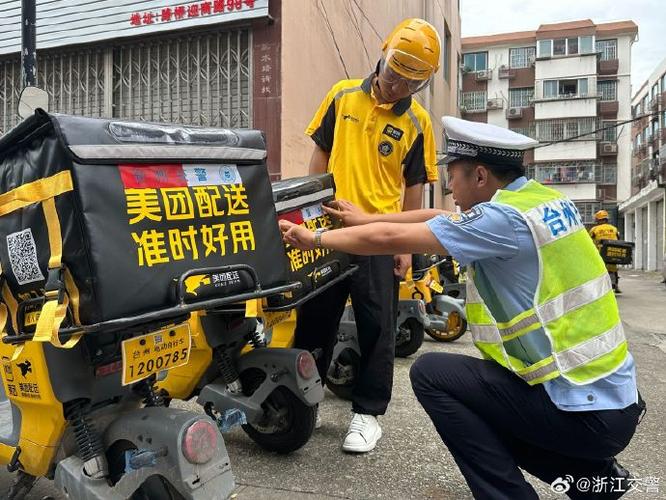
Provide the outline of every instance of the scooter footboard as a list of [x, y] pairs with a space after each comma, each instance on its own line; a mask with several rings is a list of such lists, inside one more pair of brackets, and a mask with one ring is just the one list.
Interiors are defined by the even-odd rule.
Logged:
[[404, 299], [399, 301], [398, 306], [398, 315], [397, 324], [400, 325], [409, 318], [415, 318], [427, 328], [429, 327], [430, 321], [426, 311], [424, 302], [419, 299]]
[[324, 394], [320, 376], [316, 371], [312, 377], [306, 379], [300, 374], [298, 369], [299, 355], [305, 351], [298, 349], [281, 349], [259, 349], [251, 351], [240, 358], [238, 369], [241, 374], [249, 369], [256, 369], [265, 373], [265, 378], [250, 396], [246, 396], [241, 393], [230, 392], [223, 381], [219, 379], [203, 387], [198, 398], [197, 402], [204, 407], [210, 402], [219, 413], [229, 409], [241, 409], [246, 415], [250, 422], [262, 415], [261, 403], [279, 386], [285, 386], [307, 405], [312, 406], [320, 402], [323, 398]]
[[466, 320], [465, 303], [465, 299], [456, 298], [446, 295], [436, 295], [433, 300], [433, 304], [439, 313], [443, 313], [447, 314], [453, 311], [458, 312]]
[[[151, 476], [160, 476], [166, 479], [175, 490], [188, 500], [207, 500], [213, 498], [227, 499], [235, 487], [228, 454], [223, 439], [210, 419], [206, 416], [185, 410], [161, 407], [139, 409], [121, 414], [105, 431], [104, 440], [107, 449], [114, 443], [121, 441], [132, 443], [140, 451], [146, 450], [150, 465], [130, 467], [113, 487], [107, 481], [89, 478], [83, 471], [83, 462], [79, 456], [71, 456], [58, 463], [55, 474], [55, 484], [71, 498], [79, 500], [126, 500]], [[215, 431], [216, 443], [211, 459], [202, 464], [191, 463], [186, 457], [184, 450], [187, 430], [199, 421], [210, 422]]]

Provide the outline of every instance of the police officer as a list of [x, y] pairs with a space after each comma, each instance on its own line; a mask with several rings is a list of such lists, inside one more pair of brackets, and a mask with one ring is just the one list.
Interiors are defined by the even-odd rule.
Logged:
[[[468, 268], [467, 315], [475, 343], [484, 359], [450, 353], [427, 353], [414, 362], [410, 374], [413, 390], [454, 457], [475, 498], [502, 499], [539, 498], [520, 470], [525, 470], [572, 497], [618, 498], [627, 490], [629, 473], [613, 458], [630, 443], [644, 405], [637, 392], [634, 362], [628, 348], [608, 274], [574, 204], [559, 192], [524, 177], [522, 162], [524, 150], [535, 145], [533, 140], [503, 128], [446, 117], [442, 119], [448, 140], [446, 145], [449, 186], [462, 213], [448, 213], [436, 210], [420, 210], [390, 215], [367, 215], [351, 204], [341, 201], [329, 211], [353, 227], [316, 234], [283, 221], [281, 227], [286, 242], [303, 248], [324, 247], [360, 254], [415, 252], [448, 253]], [[604, 482], [604, 491], [588, 487], [596, 480]]]
[[[334, 85], [323, 101], [306, 131], [315, 144], [309, 168], [309, 174], [332, 172], [338, 194], [370, 213], [389, 213], [421, 208], [424, 183], [437, 181], [434, 137], [429, 115], [411, 96], [428, 85], [439, 64], [440, 42], [437, 32], [431, 25], [421, 19], [407, 19], [398, 25], [385, 41], [382, 56], [375, 71], [363, 80], [343, 80]], [[385, 413], [392, 392], [397, 296], [397, 275], [402, 277], [411, 263], [411, 255], [370, 255], [352, 257], [352, 263], [358, 266], [357, 272], [347, 280], [308, 302], [298, 310], [295, 347], [311, 350], [321, 349], [317, 364], [323, 381], [326, 375], [339, 324], [347, 299], [351, 295], [361, 353], [360, 367], [352, 397], [352, 419], [342, 447], [345, 452], [367, 452], [373, 449], [382, 433], [376, 417]]]
[[[596, 224], [590, 229], [589, 233], [600, 251], [602, 245], [601, 240], [619, 240], [619, 232], [617, 228], [609, 223], [609, 218], [607, 210], [599, 210], [594, 216]], [[613, 288], [616, 293], [621, 293], [619, 286], [619, 277], [616, 264], [606, 264], [606, 267], [611, 277]]]

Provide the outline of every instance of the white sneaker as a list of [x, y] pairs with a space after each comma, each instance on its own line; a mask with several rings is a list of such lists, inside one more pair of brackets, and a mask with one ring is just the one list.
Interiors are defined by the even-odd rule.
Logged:
[[346, 436], [341, 449], [346, 452], [359, 453], [363, 453], [368, 452], [374, 449], [378, 441], [382, 435], [382, 431], [376, 416], [354, 413]]
[[316, 408], [315, 429], [317, 429], [321, 428], [322, 424], [322, 420], [321, 418], [319, 405], [317, 405]]

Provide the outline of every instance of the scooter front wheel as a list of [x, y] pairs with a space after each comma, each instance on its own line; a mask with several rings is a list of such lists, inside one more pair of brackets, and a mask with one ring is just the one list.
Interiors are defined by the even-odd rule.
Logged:
[[[242, 426], [247, 435], [260, 446], [266, 450], [282, 454], [287, 454], [299, 449], [308, 442], [315, 428], [316, 412], [316, 406], [308, 406], [287, 388], [283, 386], [279, 386], [271, 393], [261, 405], [264, 412], [261, 418], [256, 422], [249, 423]], [[240, 377], [247, 380], [248, 375], [245, 371]]]
[[424, 339], [424, 327], [422, 323], [415, 318], [408, 318], [398, 327], [398, 331], [396, 333], [395, 356], [403, 358], [415, 353], [422, 346]]
[[440, 342], [451, 342], [456, 340], [462, 336], [466, 331], [468, 326], [466, 321], [458, 311], [451, 311], [448, 315], [446, 330], [439, 330], [430, 328], [426, 329], [426, 333], [432, 338]]

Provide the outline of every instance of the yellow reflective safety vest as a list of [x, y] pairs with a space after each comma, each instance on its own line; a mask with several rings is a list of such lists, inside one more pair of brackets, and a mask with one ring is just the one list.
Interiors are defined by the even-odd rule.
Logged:
[[[539, 280], [531, 308], [521, 312], [508, 321], [498, 323], [493, 312], [484, 301], [475, 285], [473, 268], [468, 277], [466, 313], [475, 344], [486, 358], [496, 361], [522, 378], [532, 386], [560, 376], [577, 385], [588, 384], [605, 377], [617, 370], [625, 361], [628, 350], [611, 282], [605, 266], [573, 202], [557, 191], [531, 180], [516, 191], [500, 190], [494, 195], [492, 202], [510, 207], [517, 211], [527, 223], [536, 246], [539, 262]], [[529, 362], [509, 354], [504, 346], [506, 342], [537, 330], [547, 337], [551, 348], [551, 354], [539, 360]]]

